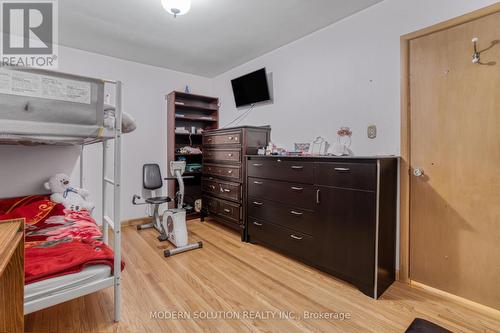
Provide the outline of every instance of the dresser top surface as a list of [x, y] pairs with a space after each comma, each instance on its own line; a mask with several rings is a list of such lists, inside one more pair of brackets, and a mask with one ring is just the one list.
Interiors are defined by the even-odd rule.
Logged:
[[11, 220], [0, 221], [0, 245], [1, 243], [0, 252], [0, 276], [3, 274], [4, 270], [7, 266], [10, 259], [18, 243], [21, 239], [18, 234], [18, 233], [23, 226], [24, 220], [22, 219], [17, 219]]
[[346, 161], [369, 160], [396, 159], [401, 158], [398, 156], [392, 155], [388, 155], [358, 156], [335, 156], [331, 155], [317, 156], [290, 156], [268, 155], [265, 156], [261, 155], [246, 155], [246, 159], [273, 159], [290, 160], [315, 161]]

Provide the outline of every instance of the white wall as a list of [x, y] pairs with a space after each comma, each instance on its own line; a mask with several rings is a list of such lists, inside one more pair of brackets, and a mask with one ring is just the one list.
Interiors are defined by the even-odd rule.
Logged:
[[[319, 31], [231, 70], [215, 78], [213, 83], [215, 95], [219, 96], [221, 101], [220, 119], [223, 126], [246, 110], [236, 110], [230, 83], [231, 79], [263, 67], [271, 74], [274, 103], [257, 106], [239, 125], [272, 125], [272, 142], [293, 150], [293, 142], [310, 142], [317, 136], [323, 136], [331, 143], [335, 143], [337, 128], [348, 125], [353, 131], [352, 149], [355, 155], [400, 154], [400, 36], [461, 15], [497, 2], [492, 0], [386, 0], [380, 3]], [[378, 137], [373, 140], [367, 138], [367, 127], [370, 123], [378, 126]], [[399, 245], [399, 222], [396, 241]], [[399, 267], [399, 249], [397, 255], [397, 267]]]
[[[221, 115], [222, 125], [237, 116], [230, 87], [230, 79], [265, 66], [273, 74], [274, 104], [259, 106], [241, 123], [256, 125], [272, 124], [272, 140], [291, 149], [294, 142], [308, 142], [319, 134], [334, 142], [336, 129], [341, 126], [351, 126], [354, 132], [352, 149], [357, 154], [399, 154], [399, 85], [400, 73], [399, 36], [463, 14], [496, 2], [491, 0], [387, 0], [333, 25], [234, 69], [213, 79], [209, 79], [62, 47], [60, 49], [60, 71], [124, 81], [125, 109], [136, 118], [139, 124], [137, 131], [124, 136], [123, 167], [123, 218], [144, 217], [144, 208], [130, 205], [131, 196], [141, 190], [141, 165], [147, 162], [158, 162], [165, 171], [166, 149], [166, 113], [163, 95], [175, 89], [182, 90], [185, 84], [189, 84], [194, 92], [221, 96]], [[64, 172], [77, 176], [78, 149], [66, 148], [37, 148], [0, 146], [0, 198], [43, 192], [42, 182], [53, 173]], [[89, 147], [86, 157], [86, 185], [94, 194], [93, 200], [100, 206], [100, 158], [99, 147]], [[365, 134], [367, 125], [373, 123], [379, 127], [379, 137], [375, 140], [368, 140]]]
[[[231, 79], [265, 66], [273, 77], [274, 103], [256, 107], [241, 124], [260, 125], [270, 124], [272, 128], [272, 141], [288, 148], [293, 148], [293, 142], [310, 142], [319, 134], [331, 142], [336, 141], [336, 130], [342, 126], [350, 126], [353, 130], [352, 150], [358, 155], [385, 154], [400, 154], [400, 36], [497, 2], [492, 0], [386, 0], [315, 33], [258, 58], [219, 76], [214, 79], [214, 92], [221, 98], [221, 124], [225, 124], [244, 111], [236, 111], [230, 85]], [[374, 140], [367, 139], [366, 128], [370, 123], [378, 126], [378, 137]]]
[[[131, 200], [133, 193], [141, 194], [142, 182], [142, 164], [150, 162], [159, 163], [164, 171], [166, 164], [166, 107], [164, 103], [164, 96], [173, 90], [183, 90], [188, 83], [194, 93], [211, 94], [211, 80], [206, 78], [122, 60], [68, 48], [59, 47], [59, 71], [89, 76], [124, 81], [124, 109], [138, 121], [138, 127], [136, 131], [123, 136], [122, 182], [122, 196], [123, 218], [127, 219], [145, 216], [145, 207], [132, 207]], [[73, 175], [75, 185], [78, 185], [79, 148], [0, 146], [0, 198], [44, 192], [43, 182], [51, 175], [60, 171]], [[101, 146], [94, 145], [85, 147], [85, 185], [93, 194], [92, 199], [98, 206], [96, 217], [100, 215]]]

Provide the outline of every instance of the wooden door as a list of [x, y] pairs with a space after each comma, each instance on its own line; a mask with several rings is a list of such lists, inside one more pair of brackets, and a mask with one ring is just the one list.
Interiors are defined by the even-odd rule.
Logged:
[[[458, 26], [427, 35], [410, 41], [410, 145], [411, 173], [420, 167], [424, 174], [420, 176], [411, 175], [410, 188], [410, 279], [500, 310], [500, 43], [500, 13], [495, 13]], [[479, 49], [490, 48], [481, 55], [482, 64], [472, 64], [473, 45], [471, 41], [473, 37], [479, 37]]]

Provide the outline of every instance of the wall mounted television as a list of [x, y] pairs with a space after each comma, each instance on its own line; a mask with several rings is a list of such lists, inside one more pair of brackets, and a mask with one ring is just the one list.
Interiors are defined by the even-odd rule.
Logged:
[[236, 107], [238, 107], [271, 100], [265, 67], [261, 69], [237, 78], [231, 81]]

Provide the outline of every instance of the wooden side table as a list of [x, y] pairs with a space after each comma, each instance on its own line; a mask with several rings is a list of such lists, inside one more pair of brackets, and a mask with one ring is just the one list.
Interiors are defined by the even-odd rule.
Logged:
[[0, 332], [20, 333], [24, 332], [24, 229], [24, 219], [0, 221]]

